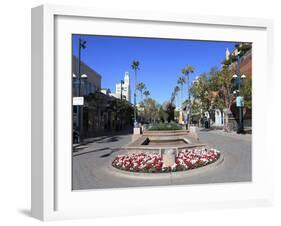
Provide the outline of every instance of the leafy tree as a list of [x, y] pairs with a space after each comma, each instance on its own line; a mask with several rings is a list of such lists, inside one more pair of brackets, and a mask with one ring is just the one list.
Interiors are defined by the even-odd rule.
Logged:
[[[209, 111], [211, 106], [211, 95], [208, 77], [207, 78], [207, 74], [201, 74], [194, 84], [193, 82], [192, 88], [191, 86], [190, 91], [190, 92], [193, 98], [199, 102], [200, 108], [204, 111]], [[188, 100], [185, 101], [188, 102]]]
[[235, 48], [239, 51], [239, 55], [242, 56], [249, 50], [252, 48], [252, 44], [250, 43], [237, 43], [236, 45], [235, 43]]
[[160, 106], [159, 109], [158, 113], [159, 117], [159, 120], [163, 122], [166, 122], [168, 119], [168, 113], [165, 111], [164, 110], [162, 106]]
[[168, 116], [167, 120], [168, 122], [173, 121], [174, 121], [174, 116], [175, 106], [171, 101], [167, 101], [162, 104], [162, 109], [166, 112]]
[[216, 101], [217, 108], [222, 109], [227, 108], [225, 109], [230, 109], [231, 105], [233, 102], [233, 80], [232, 76], [234, 73], [232, 70], [227, 67], [223, 67], [220, 71], [213, 75], [216, 79], [215, 80], [217, 84], [217, 86], [215, 86], [213, 84], [213, 91], [218, 91], [219, 96], [218, 97]]
[[244, 106], [247, 108], [251, 109], [252, 107], [252, 79], [249, 79], [247, 78], [242, 80], [242, 84], [240, 90], [241, 90], [241, 94], [244, 98]]
[[[214, 69], [209, 72], [209, 76], [204, 75], [200, 76], [196, 83], [195, 82], [191, 89], [192, 96], [200, 102], [201, 106], [204, 111], [208, 111], [211, 109], [215, 109], [226, 110], [226, 112], [230, 112], [231, 105], [235, 99], [233, 92], [233, 80], [232, 75], [235, 73], [227, 66], [223, 66], [221, 70]], [[228, 128], [228, 117], [226, 117], [225, 128]]]
[[155, 122], [158, 117], [158, 112], [159, 110], [157, 102], [154, 99], [150, 98], [146, 98], [143, 102], [144, 108], [143, 117], [144, 117], [146, 121], [151, 122]]

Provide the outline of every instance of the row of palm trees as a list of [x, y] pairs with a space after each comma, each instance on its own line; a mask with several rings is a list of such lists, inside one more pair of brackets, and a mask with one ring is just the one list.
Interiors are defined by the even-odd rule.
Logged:
[[190, 78], [190, 74], [193, 73], [194, 73], [194, 67], [188, 64], [181, 70], [182, 75], [179, 76], [177, 81], [177, 85], [175, 86], [173, 91], [171, 95], [171, 101], [173, 104], [180, 90], [181, 92], [181, 100], [180, 102], [182, 103], [183, 88], [184, 84], [188, 83], [187, 84], [188, 101], [190, 102], [190, 91], [189, 93], [190, 86], [189, 88], [190, 82], [189, 83]]
[[[175, 86], [171, 96], [170, 103], [174, 103], [179, 91], [181, 91], [181, 102], [182, 104], [182, 99], [183, 87], [186, 82], [187, 84], [188, 102], [190, 105], [190, 91], [189, 93], [190, 86], [190, 74], [194, 73], [194, 67], [188, 64], [187, 63], [181, 71], [182, 75], [180, 76], [179, 77], [177, 81], [177, 85]], [[141, 96], [141, 102], [143, 99], [143, 95], [147, 96], [145, 97], [147, 98], [150, 94], [150, 93], [146, 86], [143, 82], [137, 83], [137, 71], [141, 69], [139, 68], [140, 62], [136, 60], [134, 60], [131, 65], [131, 66], [134, 71], [135, 75], [134, 94], [134, 122], [137, 123], [136, 116], [136, 93], [137, 89], [140, 92]]]
[[141, 95], [141, 101], [143, 101], [143, 94], [147, 99], [150, 94], [150, 92], [147, 88], [146, 85], [142, 82], [140, 82], [139, 84], [138, 82], [137, 89], [140, 93]]

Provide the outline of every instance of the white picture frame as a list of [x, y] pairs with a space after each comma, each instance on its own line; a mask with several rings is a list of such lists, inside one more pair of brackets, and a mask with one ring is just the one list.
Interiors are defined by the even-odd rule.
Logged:
[[[272, 91], [269, 87], [273, 84], [272, 60], [273, 56], [273, 24], [271, 20], [247, 18], [161, 13], [106, 10], [78, 7], [50, 5], [44, 5], [32, 9], [32, 187], [32, 193], [31, 210], [32, 216], [42, 220], [49, 220], [137, 214], [154, 213], [169, 211], [184, 211], [196, 209], [247, 207], [271, 205], [273, 201], [273, 180], [272, 173], [273, 151], [268, 148], [269, 140], [266, 123], [268, 119], [266, 107], [271, 103], [262, 93], [266, 92], [268, 97]], [[95, 27], [95, 34], [144, 36], [151, 37], [172, 37], [167, 30], [173, 31], [173, 37], [191, 39], [246, 41], [253, 41], [253, 60], [253, 105], [255, 109], [253, 113], [253, 162], [252, 166], [253, 178], [252, 182], [246, 183], [235, 183], [137, 188], [78, 191], [71, 191], [71, 144], [68, 139], [71, 135], [71, 124], [62, 117], [61, 108], [66, 109], [64, 113], [70, 117], [71, 100], [64, 102], [68, 97], [63, 93], [69, 93], [70, 84], [66, 77], [60, 75], [70, 69], [71, 55], [70, 49], [61, 42], [65, 36], [71, 33], [77, 33], [92, 34]], [[147, 201], [153, 196], [159, 204], [159, 208], [147, 205]], [[66, 139], [60, 139], [62, 131], [68, 131]], [[189, 31], [180, 33], [178, 27], [183, 28], [188, 27]], [[61, 61], [66, 71], [58, 68]], [[182, 199], [175, 199], [172, 194], [177, 194]], [[263, 119], [263, 124], [255, 123]], [[64, 48], [65, 52], [59, 51], [59, 48]], [[257, 92], [263, 87], [264, 92]], [[115, 25], [120, 25], [118, 30]], [[131, 27], [137, 26], [138, 30]], [[258, 167], [263, 163], [263, 168]], [[66, 39], [65, 44], [70, 43]], [[187, 196], [190, 192], [193, 196]]]

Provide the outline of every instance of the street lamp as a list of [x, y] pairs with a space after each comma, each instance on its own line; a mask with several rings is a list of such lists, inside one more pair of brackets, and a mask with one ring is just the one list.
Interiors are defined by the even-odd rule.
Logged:
[[238, 108], [239, 114], [239, 122], [238, 126], [237, 131], [238, 134], [242, 134], [244, 133], [244, 129], [243, 114], [244, 101], [242, 96], [240, 96], [240, 89], [242, 81], [242, 80], [246, 78], [246, 75], [243, 74], [242, 76], [240, 73], [240, 66], [241, 60], [239, 55], [240, 53], [239, 51], [236, 56], [237, 58], [237, 74], [235, 74], [232, 76], [236, 83], [235, 85], [237, 85], [237, 90], [233, 90], [235, 91], [233, 92], [236, 96], [236, 107]]
[[[121, 106], [122, 108], [123, 94], [123, 86], [121, 86], [125, 83], [124, 82], [123, 80], [120, 81], [121, 95], [120, 97], [121, 101]], [[122, 119], [122, 111], [119, 112], [121, 112], [120, 117], [120, 129], [122, 129], [123, 120]]]
[[81, 79], [87, 79], [89, 77], [85, 74], [83, 74], [82, 76], [81, 74]]
[[[78, 97], [81, 96], [81, 79], [86, 79], [87, 77], [88, 76], [83, 74], [81, 77], [81, 49], [85, 49], [86, 47], [86, 41], [79, 38], [78, 56], [78, 76], [77, 74], [76, 78], [78, 85], [78, 91], [77, 95]], [[77, 105], [77, 121], [78, 139], [78, 143], [82, 142], [81, 141], [81, 116], [83, 113], [83, 111], [81, 111], [80, 105]]]
[[122, 79], [120, 83], [121, 83], [121, 102], [123, 99], [123, 92], [122, 94], [123, 89], [122, 84], [123, 86], [124, 82]]

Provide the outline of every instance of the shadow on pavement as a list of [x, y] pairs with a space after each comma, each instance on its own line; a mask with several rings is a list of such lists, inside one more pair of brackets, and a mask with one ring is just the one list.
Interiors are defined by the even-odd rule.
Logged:
[[206, 132], [216, 130], [215, 128], [202, 128], [198, 130], [201, 131], [205, 131]]
[[[118, 136], [123, 135], [129, 135], [133, 134], [133, 130], [130, 128], [128, 129], [127, 129], [120, 131], [119, 131], [101, 132], [92, 137], [86, 138], [85, 139], [81, 144], [77, 144], [75, 147], [75, 148], [79, 148], [81, 146], [94, 143], [100, 143], [113, 142], [118, 141], [117, 138]], [[107, 140], [105, 142], [101, 142], [105, 140]], [[105, 139], [110, 139], [108, 140]]]
[[117, 150], [112, 150], [108, 153], [100, 156], [100, 158], [104, 158], [108, 157], [113, 154], [113, 153], [119, 151]]
[[74, 154], [76, 153], [73, 153], [73, 157], [74, 157], [86, 154], [96, 152], [98, 152], [110, 149], [110, 147], [103, 147], [105, 148], [101, 148], [87, 151], [86, 152], [78, 153]]
[[113, 137], [108, 138], [101, 140], [103, 141], [99, 141], [96, 143], [101, 143], [116, 142], [118, 141], [123, 138], [117, 136], [113, 136]]

